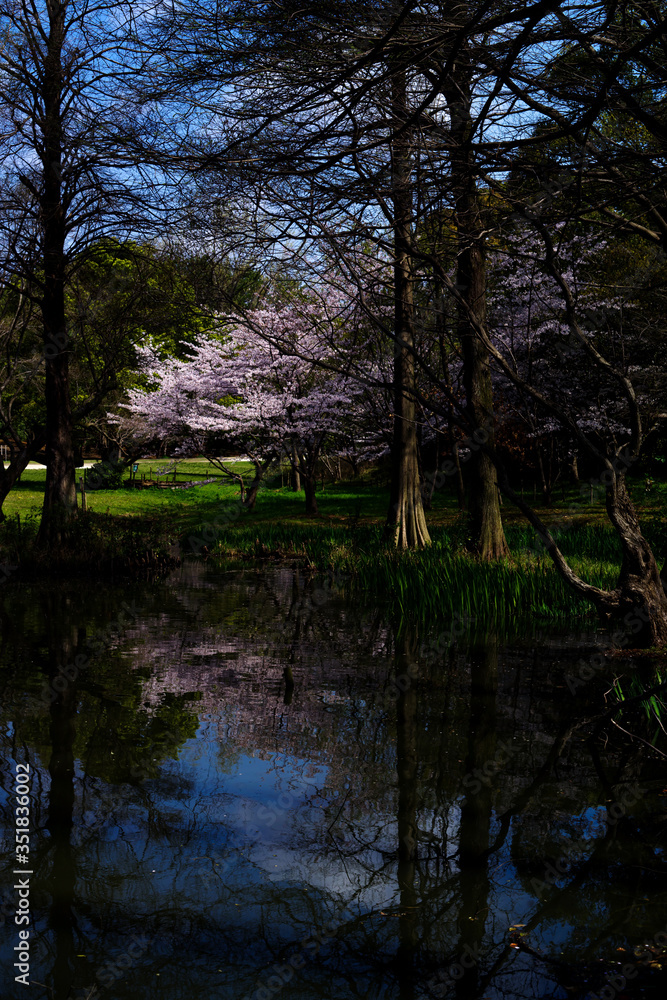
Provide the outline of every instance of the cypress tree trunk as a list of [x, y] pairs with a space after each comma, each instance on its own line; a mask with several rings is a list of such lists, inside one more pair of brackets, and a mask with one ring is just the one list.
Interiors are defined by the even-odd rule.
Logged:
[[472, 71], [469, 52], [463, 51], [457, 63], [455, 84], [447, 95], [450, 114], [453, 145], [451, 160], [452, 185], [455, 197], [455, 219], [457, 235], [457, 282], [461, 297], [458, 307], [458, 332], [463, 358], [463, 375], [468, 423], [477, 446], [471, 460], [469, 503], [472, 534], [471, 547], [484, 561], [505, 557], [508, 552], [501, 519], [499, 497], [495, 467], [485, 450], [478, 445], [486, 443], [492, 448], [494, 441], [493, 395], [488, 353], [476, 333], [476, 323], [484, 323], [486, 316], [486, 279], [485, 246], [479, 200], [476, 184], [474, 155], [470, 145], [473, 128], [471, 113], [470, 82]]
[[57, 357], [46, 361], [45, 397], [46, 401], [46, 456], [47, 468], [44, 501], [38, 540], [47, 545], [60, 543], [62, 525], [72, 516], [76, 506], [75, 481], [75, 467], [69, 385], [69, 362], [67, 350], [59, 350]]
[[63, 133], [62, 84], [63, 79], [62, 58], [65, 39], [65, 5], [54, 0], [48, 5], [49, 33], [42, 86], [44, 109], [42, 168], [43, 174], [41, 201], [43, 228], [44, 289], [41, 303], [45, 364], [46, 453], [47, 470], [43, 509], [39, 535], [40, 543], [47, 546], [60, 544], [62, 526], [73, 514], [76, 508], [75, 470], [69, 378], [69, 348], [65, 317], [65, 207], [63, 197], [62, 164]]
[[[411, 349], [414, 345], [413, 318], [413, 296], [410, 268], [412, 199], [409, 133], [405, 132], [392, 142], [392, 191], [394, 218], [394, 297], [395, 319], [394, 392], [394, 419], [390, 505], [386, 523], [386, 535], [396, 547], [403, 549], [423, 548], [430, 543], [423, 507], [419, 478], [414, 396], [415, 378], [414, 359]], [[392, 81], [392, 98], [395, 130], [399, 130], [406, 116], [406, 80], [404, 70], [396, 73]]]
[[[479, 447], [473, 453], [470, 465], [469, 507], [471, 528], [471, 548], [481, 559], [489, 561], [505, 557], [509, 552], [503, 530], [496, 473], [493, 463], [484, 449]], [[467, 413], [469, 425], [474, 428], [473, 438], [478, 443], [485, 443], [492, 447], [494, 443], [492, 386], [487, 354], [475, 334], [469, 330], [470, 321], [468, 316], [462, 314], [461, 333]], [[476, 261], [473, 265], [469, 290], [475, 285], [478, 289], [483, 274]]]
[[436, 286], [436, 300], [439, 304], [436, 313], [436, 328], [438, 335], [440, 354], [444, 381], [449, 394], [449, 400], [447, 406], [447, 427], [455, 469], [455, 480], [458, 506], [461, 511], [465, 508], [465, 490], [461, 466], [458, 443], [455, 439], [454, 430], [454, 409], [452, 401], [453, 389], [450, 372], [447, 347], [445, 339], [444, 314], [444, 300], [439, 281]]

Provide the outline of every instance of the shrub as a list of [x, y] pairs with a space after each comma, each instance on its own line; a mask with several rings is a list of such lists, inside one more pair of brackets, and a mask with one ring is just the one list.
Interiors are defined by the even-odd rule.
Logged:
[[89, 469], [85, 470], [85, 481], [86, 489], [91, 490], [103, 489], [107, 490], [120, 488], [123, 484], [123, 465], [106, 462], [98, 462]]

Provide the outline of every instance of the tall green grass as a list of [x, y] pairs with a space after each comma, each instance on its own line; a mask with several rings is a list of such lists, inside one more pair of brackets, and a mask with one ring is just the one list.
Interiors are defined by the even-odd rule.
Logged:
[[[315, 571], [336, 573], [348, 590], [370, 601], [389, 600], [400, 614], [411, 613], [422, 619], [449, 617], [456, 614], [464, 618], [500, 622], [508, 617], [553, 620], [589, 613], [589, 606], [576, 597], [562, 580], [528, 528], [510, 527], [507, 532], [512, 557], [493, 563], [482, 563], [464, 550], [464, 526], [433, 529], [433, 544], [424, 551], [399, 552], [383, 543], [380, 526], [313, 525], [309, 526], [241, 522], [222, 530], [210, 551], [225, 567], [263, 563], [268, 559], [296, 562]], [[620, 564], [620, 550], [613, 532], [584, 525], [564, 532], [558, 541], [576, 571], [589, 582], [603, 588], [614, 587]]]

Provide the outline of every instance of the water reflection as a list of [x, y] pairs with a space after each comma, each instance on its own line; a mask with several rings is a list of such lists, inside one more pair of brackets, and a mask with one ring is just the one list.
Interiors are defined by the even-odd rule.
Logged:
[[417, 809], [418, 805], [417, 687], [412, 678], [419, 675], [415, 668], [417, 659], [417, 638], [412, 629], [406, 627], [397, 635], [395, 654], [395, 676], [403, 681], [397, 687], [398, 695], [396, 705], [396, 764], [398, 791], [397, 812], [398, 852], [397, 879], [399, 901], [397, 966], [401, 1000], [413, 1000], [415, 995], [416, 961], [419, 942], [418, 897], [416, 882], [416, 866], [418, 847]]
[[660, 988], [667, 922], [665, 760], [614, 724], [605, 704], [603, 678], [572, 695], [563, 678], [585, 651], [605, 642], [603, 635], [554, 636], [537, 642], [472, 631], [436, 656], [423, 656], [424, 636], [414, 623], [389, 621], [382, 608], [364, 607], [296, 570], [228, 575], [190, 564], [164, 583], [99, 589], [68, 585], [57, 595], [36, 587], [6, 588], [0, 596], [3, 761], [2, 788], [4, 920], [1, 949], [3, 996], [23, 996], [12, 969], [13, 801], [9, 798], [16, 760], [28, 760], [33, 770], [32, 843], [32, 995], [41, 998], [254, 998], [469, 998], [589, 996], [627, 964], [625, 995], [645, 996]]
[[458, 964], [463, 971], [456, 980], [456, 996], [472, 999], [480, 996], [480, 963], [491, 889], [488, 869], [489, 861], [489, 843], [493, 807], [492, 774], [496, 771], [498, 659], [497, 641], [493, 635], [489, 635], [483, 644], [474, 643], [470, 649], [470, 708], [464, 783], [466, 791], [461, 808], [459, 832], [460, 887], [461, 901], [458, 918]]
[[74, 751], [78, 698], [76, 679], [62, 684], [56, 684], [57, 679], [65, 676], [66, 666], [74, 661], [78, 646], [67, 621], [66, 602], [61, 592], [41, 594], [43, 618], [49, 637], [48, 647], [42, 668], [53, 696], [49, 708], [49, 732], [50, 754], [48, 766], [49, 784], [46, 829], [50, 835], [48, 890], [51, 900], [48, 915], [48, 925], [54, 950], [52, 969], [53, 995], [57, 1000], [64, 1000], [70, 995], [75, 957], [74, 931], [76, 920], [74, 908], [76, 875], [75, 858], [70, 840], [74, 822], [73, 815], [75, 799], [74, 777], [75, 769]]

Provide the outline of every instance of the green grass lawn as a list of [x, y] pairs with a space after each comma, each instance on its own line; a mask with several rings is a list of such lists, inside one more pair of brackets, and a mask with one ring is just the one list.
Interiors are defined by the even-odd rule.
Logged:
[[[204, 520], [217, 505], [239, 496], [239, 485], [231, 484], [205, 460], [184, 460], [177, 463], [178, 483], [217, 476], [213, 483], [188, 489], [154, 488], [87, 491], [88, 509], [101, 513], [130, 516], [161, 516], [189, 527], [199, 514]], [[304, 494], [294, 494], [278, 475], [273, 477], [259, 496], [255, 510], [249, 517], [258, 522], [273, 521], [309, 524], [333, 519], [342, 522], [381, 523], [385, 518], [388, 501], [388, 487], [377, 484], [368, 476], [355, 480], [320, 485], [317, 497], [320, 519], [304, 515]], [[579, 490], [568, 485], [564, 494], [558, 490], [553, 507], [546, 508], [537, 503], [535, 508], [548, 525], [571, 522], [608, 525], [601, 492], [591, 499], [588, 487], [583, 488], [583, 498]], [[3, 511], [9, 516], [38, 515], [42, 507], [45, 469], [29, 469], [24, 472], [20, 482], [5, 500]], [[651, 520], [660, 519], [667, 510], [667, 483], [655, 483], [647, 493], [642, 481], [633, 485], [633, 495], [644, 516]], [[446, 488], [434, 493], [431, 511], [426, 515], [430, 525], [453, 525], [460, 517], [453, 490]], [[138, 478], [168, 467], [171, 461], [150, 459], [138, 462]], [[502, 520], [509, 525], [525, 523], [522, 515], [505, 501]], [[252, 478], [252, 465], [248, 462], [233, 462], [229, 466], [243, 475], [248, 485]], [[525, 499], [532, 501], [532, 491], [527, 491]], [[77, 482], [83, 473], [77, 469]], [[162, 481], [172, 481], [170, 475]]]
[[[223, 478], [219, 476], [219, 482], [186, 490], [154, 488], [140, 489], [121, 488], [114, 490], [86, 490], [87, 509], [100, 513], [130, 516], [167, 516], [170, 520], [182, 513], [186, 515], [193, 506], [202, 502], [209, 503], [220, 496], [227, 497], [238, 493], [238, 488], [226, 485]], [[22, 518], [39, 514], [42, 506], [46, 469], [26, 469], [22, 475], [21, 480], [7, 498], [3, 506], [4, 513], [8, 516], [14, 516], [18, 513]], [[208, 478], [215, 472], [206, 461], [179, 465], [179, 482], [183, 483], [187, 478], [198, 479]], [[164, 468], [167, 462], [143, 461], [139, 464], [138, 477], [144, 472], [148, 477], [149, 469]], [[240, 472], [250, 471], [250, 463], [238, 463]], [[83, 472], [77, 469], [77, 485]]]

